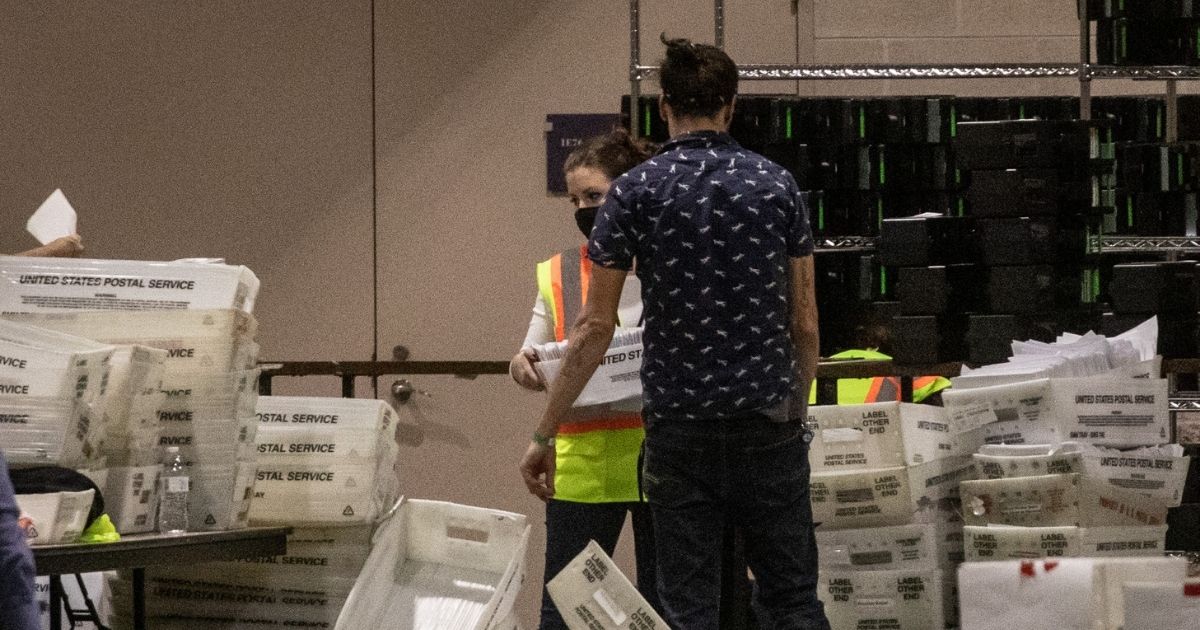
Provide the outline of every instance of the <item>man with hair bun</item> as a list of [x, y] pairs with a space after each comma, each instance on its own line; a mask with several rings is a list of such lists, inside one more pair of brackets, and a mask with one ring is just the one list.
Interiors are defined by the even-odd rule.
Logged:
[[779, 165], [738, 145], [728, 134], [737, 90], [737, 66], [724, 52], [713, 46], [663, 38], [667, 55], [660, 68], [660, 107], [671, 137], [656, 156], [617, 178], [597, 216], [587, 255], [594, 265], [587, 304], [576, 321], [562, 371], [551, 388], [549, 404], [522, 463], [527, 470], [548, 470], [551, 460], [538, 440], [553, 436], [605, 352], [615, 326], [617, 298], [633, 262], [642, 285], [645, 323], [642, 377], [645, 426], [643, 487], [654, 517], [659, 593], [667, 622], [679, 630], [717, 630], [719, 623], [722, 533], [728, 525], [742, 530], [747, 563], [758, 581], [758, 600], [775, 628], [828, 630], [829, 625], [816, 594], [817, 561], [809, 494], [807, 395], [816, 369], [818, 346], [811, 233], [807, 211], [793, 177]]

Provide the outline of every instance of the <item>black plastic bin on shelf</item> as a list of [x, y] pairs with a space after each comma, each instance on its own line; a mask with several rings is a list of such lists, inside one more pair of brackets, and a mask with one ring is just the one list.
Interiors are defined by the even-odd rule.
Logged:
[[957, 124], [957, 134], [953, 144], [958, 168], [966, 170], [995, 170], [1017, 168], [1055, 169], [1062, 175], [1077, 174], [1067, 179], [1083, 179], [1091, 170], [1088, 160], [1092, 157], [1091, 135], [1096, 123], [1079, 121], [1041, 120], [1014, 120], [1010, 121], [963, 123]]
[[1098, 223], [1098, 218], [1085, 216], [1063, 217], [1027, 217], [978, 219], [976, 223], [983, 264], [988, 266], [1003, 265], [1030, 265], [1068, 263], [1078, 263], [1086, 257], [1088, 250], [1088, 227]]
[[975, 251], [976, 229], [974, 219], [966, 217], [933, 216], [885, 219], [882, 223], [877, 248], [880, 263], [885, 266], [928, 266], [972, 262]]
[[973, 170], [968, 173], [968, 183], [965, 193], [967, 213], [978, 218], [1071, 214], [1077, 214], [1089, 210], [1092, 205], [1092, 184], [1086, 180], [1068, 180], [1052, 169], [1030, 169]]
[[1200, 266], [1190, 261], [1173, 262], [1135, 263], [1114, 265], [1108, 291], [1114, 312], [1122, 314], [1134, 314], [1148, 316], [1156, 314], [1177, 315], [1187, 319], [1194, 319], [1200, 311]]
[[896, 294], [899, 299], [901, 312], [905, 315], [937, 315], [947, 313], [964, 313], [979, 309], [983, 303], [983, 292], [980, 280], [982, 270], [975, 264], [952, 265], [899, 268], [896, 280]]
[[966, 355], [965, 337], [966, 329], [966, 317], [961, 315], [896, 316], [891, 320], [892, 344], [892, 355], [897, 364], [924, 365], [959, 360]]
[[1030, 338], [1031, 326], [1026, 318], [1014, 315], [973, 314], [969, 317], [966, 338], [968, 362], [979, 364], [984, 364], [1004, 362], [1012, 355], [1011, 341]]
[[995, 266], [986, 268], [986, 299], [988, 312], [996, 314], [1023, 314], [1056, 313], [1066, 311], [1076, 311], [1086, 306], [1082, 299], [1084, 276], [1082, 269], [1073, 266], [1051, 265], [1030, 265], [1026, 266]]
[[1146, 236], [1177, 236], [1195, 232], [1197, 228], [1197, 217], [1200, 212], [1200, 198], [1196, 192], [1135, 192], [1124, 189], [1115, 191], [1114, 225], [1116, 233]]
[[1200, 17], [1200, 0], [1133, 0], [1126, 2], [1114, 0], [1079, 0], [1078, 5], [1080, 19], [1096, 20], [1118, 18], [1144, 19], [1151, 18], [1191, 18]]
[[1097, 62], [1102, 65], [1200, 65], [1200, 20], [1190, 19], [1138, 19], [1118, 18], [1099, 20], [1095, 24]]

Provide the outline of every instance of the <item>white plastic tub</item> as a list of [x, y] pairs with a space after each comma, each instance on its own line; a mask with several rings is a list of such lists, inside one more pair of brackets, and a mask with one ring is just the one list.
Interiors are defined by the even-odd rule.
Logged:
[[374, 538], [375, 545], [337, 621], [336, 629], [393, 628], [410, 630], [485, 630], [509, 617], [523, 580], [525, 558], [530, 528], [522, 515], [437, 501], [404, 500], [380, 526]]
[[42, 545], [74, 543], [87, 525], [87, 517], [92, 505], [94, 490], [89, 489], [84, 491], [21, 495], [16, 496], [17, 504], [22, 514], [21, 525], [25, 532], [27, 542], [31, 545]]

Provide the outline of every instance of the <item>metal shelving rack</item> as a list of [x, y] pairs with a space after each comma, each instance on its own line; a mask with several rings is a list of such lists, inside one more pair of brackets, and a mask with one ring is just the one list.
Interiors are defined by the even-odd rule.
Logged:
[[[1166, 105], [1165, 140], [1172, 143], [1178, 139], [1178, 113], [1177, 82], [1181, 80], [1200, 80], [1200, 67], [1184, 66], [1112, 66], [1093, 64], [1091, 60], [1091, 22], [1080, 14], [1080, 63], [1010, 64], [849, 65], [813, 65], [751, 64], [738, 66], [739, 79], [746, 80], [856, 80], [1077, 78], [1080, 86], [1080, 119], [1091, 120], [1091, 82], [1095, 80], [1164, 80]], [[1098, 251], [1131, 252], [1200, 253], [1200, 237], [1146, 237], [1105, 235], [1093, 238]], [[640, 0], [630, 0], [630, 60], [629, 69], [631, 102], [635, 108], [641, 94], [641, 81], [658, 76], [658, 66], [642, 65], [640, 51]], [[874, 238], [848, 236], [822, 239], [817, 246], [817, 252], [870, 251], [874, 246]], [[714, 45], [724, 48], [724, 0], [714, 0]], [[637, 125], [631, 125], [632, 134], [638, 135]]]

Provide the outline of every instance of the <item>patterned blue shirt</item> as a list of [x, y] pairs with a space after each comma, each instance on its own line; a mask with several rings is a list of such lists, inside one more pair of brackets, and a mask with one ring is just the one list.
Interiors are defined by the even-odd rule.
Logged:
[[642, 371], [644, 415], [648, 419], [696, 420], [726, 418], [758, 410], [776, 419], [786, 419], [794, 367], [789, 325], [789, 258], [811, 255], [813, 246], [807, 212], [792, 175], [772, 161], [740, 147], [728, 134], [713, 132], [697, 132], [676, 137], [663, 146], [659, 154], [615, 180], [597, 217], [589, 243], [589, 257], [596, 265], [628, 271], [636, 258], [645, 311], [644, 355]]

